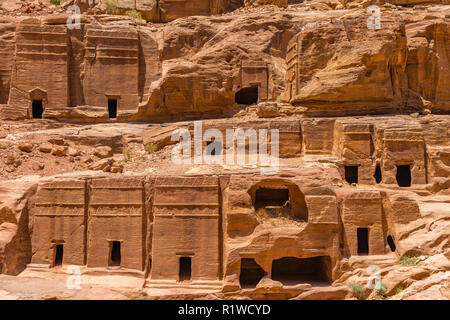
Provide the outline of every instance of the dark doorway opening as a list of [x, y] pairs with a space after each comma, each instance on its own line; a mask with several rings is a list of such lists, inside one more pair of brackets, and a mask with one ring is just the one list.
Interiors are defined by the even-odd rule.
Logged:
[[387, 240], [387, 242], [389, 246], [391, 251], [394, 252], [396, 251], [396, 246], [394, 241], [391, 235], [388, 235]]
[[282, 217], [300, 222], [306, 222], [308, 219], [308, 211], [304, 195], [300, 190], [298, 186], [290, 182], [282, 180], [272, 180], [270, 181], [263, 181], [252, 186], [248, 191], [251, 197], [257, 218], [262, 220]]
[[289, 189], [281, 189], [261, 188], [256, 189], [255, 202], [255, 210], [263, 207], [274, 206], [279, 207], [284, 206], [287, 201], [289, 201]]
[[264, 276], [265, 274], [264, 270], [256, 263], [254, 259], [250, 258], [242, 258], [241, 260], [240, 279], [239, 277], [241, 287], [255, 287]]
[[243, 88], [236, 93], [235, 96], [235, 101], [237, 104], [248, 105], [256, 104], [258, 101], [258, 88], [259, 87], [255, 86], [253, 87]]
[[41, 100], [33, 100], [32, 105], [32, 117], [35, 119], [41, 119], [43, 114], [43, 101]]
[[368, 255], [369, 253], [369, 247], [368, 228], [358, 228], [357, 231], [357, 237], [358, 251], [358, 255]]
[[112, 119], [116, 119], [117, 117], [117, 99], [108, 99], [108, 110], [109, 118]]
[[396, 178], [397, 182], [400, 187], [410, 187], [411, 185], [411, 170], [410, 165], [397, 165], [397, 169]]
[[191, 257], [180, 257], [179, 264], [179, 281], [187, 281], [191, 280], [191, 268], [192, 262]]
[[58, 266], [62, 265], [63, 261], [63, 246], [62, 244], [58, 244], [57, 246], [56, 244], [55, 251], [54, 266]]
[[110, 257], [109, 262], [109, 266], [120, 266], [121, 264], [121, 243], [118, 241], [113, 241], [111, 247]]
[[219, 141], [211, 140], [212, 141], [207, 141], [207, 154], [213, 156], [222, 154], [222, 145]]
[[345, 180], [350, 184], [354, 183], [358, 183], [358, 166], [345, 166]]
[[303, 282], [324, 282], [329, 283], [330, 281], [331, 261], [329, 257], [325, 256], [319, 256], [321, 257], [305, 258], [286, 257], [272, 261], [272, 279], [285, 283], [285, 284]]
[[375, 169], [375, 171], [374, 176], [373, 176], [377, 184], [380, 184], [382, 180], [382, 176], [381, 169], [380, 165], [378, 164]]

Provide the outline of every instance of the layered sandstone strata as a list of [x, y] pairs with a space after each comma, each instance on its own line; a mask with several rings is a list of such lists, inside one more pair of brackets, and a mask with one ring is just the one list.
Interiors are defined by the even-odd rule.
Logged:
[[[86, 270], [120, 275], [123, 270], [141, 279], [150, 294], [155, 290], [180, 288], [212, 291], [224, 298], [233, 296], [257, 298], [342, 298], [352, 296], [348, 283], [367, 278], [356, 271], [373, 265], [383, 268], [389, 266], [389, 272], [400, 272], [399, 257], [419, 254], [434, 261], [421, 264], [424, 282], [433, 273], [444, 275], [447, 267], [443, 260], [448, 259], [448, 225], [446, 221], [450, 170], [446, 151], [449, 147], [449, 122], [447, 116], [405, 117], [385, 117], [284, 119], [205, 122], [204, 130], [216, 128], [223, 132], [231, 128], [279, 129], [280, 143], [280, 167], [276, 174], [262, 176], [259, 167], [222, 166], [215, 173], [174, 166], [168, 162], [154, 174], [144, 175], [134, 172], [134, 176], [90, 175], [75, 177], [64, 176], [17, 182], [3, 189], [15, 192], [14, 196], [3, 192], [2, 217], [2, 273], [17, 274], [29, 264], [27, 270], [58, 270], [58, 264], [85, 266]], [[143, 144], [167, 141], [161, 129], [147, 129], [143, 135]], [[396, 296], [395, 287], [407, 287], [415, 282], [407, 283], [392, 274], [385, 279], [390, 295]], [[192, 128], [191, 123], [172, 124], [172, 129], [179, 127]], [[216, 157], [226, 156], [229, 149], [223, 149]], [[201, 148], [208, 148], [206, 140]]]
[[216, 17], [188, 17], [162, 25], [136, 27], [128, 18], [112, 22], [105, 18], [88, 16], [82, 18], [82, 29], [65, 30], [65, 19], [25, 19], [18, 23], [4, 22], [1, 30], [2, 66], [0, 98], [2, 118], [31, 118], [33, 102], [42, 104], [43, 117], [77, 121], [107, 121], [109, 109], [114, 108], [118, 111], [108, 117], [124, 121], [160, 121], [176, 119], [226, 116], [237, 112], [247, 104], [280, 99], [293, 104], [307, 114], [340, 116], [353, 114], [404, 113], [428, 109], [442, 114], [449, 110], [449, 96], [447, 79], [449, 62], [448, 32], [448, 5], [429, 13], [400, 7], [396, 11], [387, 6], [381, 12], [381, 29], [367, 29], [368, 14], [363, 10], [304, 11], [302, 6], [284, 11], [248, 11]]
[[[125, 1], [86, 4], [79, 29], [66, 28], [67, 15], [16, 17], [33, 10], [9, 1], [2, 8], [14, 14], [0, 18], [0, 211], [0, 273], [32, 282], [43, 275], [59, 285], [76, 269], [87, 283], [96, 283], [138, 297], [293, 299], [424, 299], [448, 299], [450, 295], [449, 207], [450, 163], [449, 5], [412, 7], [381, 4], [380, 28], [368, 28], [366, 6], [373, 3], [326, 1], [277, 1], [273, 0]], [[213, 129], [215, 133], [187, 146], [186, 162], [175, 165], [171, 157], [184, 140], [171, 139], [177, 128], [192, 136], [198, 123], [190, 120], [202, 120], [203, 130]], [[267, 153], [279, 161], [272, 170], [250, 146], [252, 130], [261, 134], [253, 140], [267, 142]], [[379, 270], [384, 290], [360, 290], [372, 275], [368, 270]], [[194, 156], [214, 146], [213, 163], [194, 163]], [[235, 161], [244, 149], [244, 159], [257, 158], [255, 163], [226, 163], [229, 152]], [[233, 136], [229, 146], [223, 138], [236, 129], [243, 129], [244, 140]], [[148, 23], [128, 17], [131, 9], [140, 12], [144, 20], [169, 23]], [[4, 294], [4, 284], [15, 281], [1, 275], [0, 296]], [[114, 283], [102, 283], [103, 276], [115, 278]], [[66, 1], [63, 8], [81, 1]]]

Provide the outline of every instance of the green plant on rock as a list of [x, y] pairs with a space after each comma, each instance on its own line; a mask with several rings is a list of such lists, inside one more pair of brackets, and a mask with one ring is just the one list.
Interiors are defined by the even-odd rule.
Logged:
[[50, 0], [50, 3], [54, 5], [60, 5], [62, 1], [63, 0]]
[[404, 289], [404, 288], [400, 286], [395, 289], [395, 293], [396, 295], [401, 293]]
[[146, 143], [144, 147], [145, 151], [149, 154], [151, 154], [155, 153], [158, 149], [158, 145], [154, 143]]
[[132, 155], [131, 150], [128, 148], [127, 148], [123, 150], [123, 155], [124, 161], [125, 163], [131, 161]]
[[357, 295], [360, 295], [364, 293], [366, 289], [364, 286], [364, 285], [352, 283], [349, 284], [349, 285], [353, 293]]
[[403, 267], [406, 267], [417, 266], [420, 260], [420, 255], [409, 255], [405, 254], [400, 258], [400, 262]]
[[119, 14], [120, 12], [120, 11], [117, 5], [117, 0], [106, 0], [104, 1], [106, 8], [106, 12], [109, 14]]
[[146, 22], [142, 17], [141, 13], [139, 11], [135, 10], [130, 10], [125, 13], [130, 17], [136, 20], [140, 23], [146, 23]]
[[375, 288], [375, 292], [376, 290], [377, 295], [381, 296], [385, 296], [387, 289], [384, 283], [383, 282], [379, 282], [379, 284], [378, 282]]

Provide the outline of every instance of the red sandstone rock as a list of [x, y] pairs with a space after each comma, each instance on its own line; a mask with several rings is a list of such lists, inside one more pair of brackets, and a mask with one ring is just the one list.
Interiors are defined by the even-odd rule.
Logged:
[[257, 113], [259, 117], [264, 118], [268, 118], [275, 117], [279, 116], [279, 111], [277, 103], [263, 103], [258, 105], [258, 109]]
[[[117, 15], [92, 15], [106, 9], [82, 7], [82, 30], [65, 27], [66, 14], [47, 15], [43, 5], [18, 6], [13, 0], [5, 2], [8, 14], [15, 15], [22, 9], [33, 17], [0, 17], [0, 115], [3, 120], [0, 131], [0, 273], [20, 276], [0, 279], [0, 297], [21, 298], [25, 289], [32, 297], [71, 299], [104, 295], [125, 299], [106, 288], [126, 293], [128, 297], [172, 298], [279, 299], [449, 299], [449, 223], [450, 151], [448, 22], [449, 8], [443, 5], [416, 7], [381, 6], [381, 30], [367, 29], [366, 2], [309, 1], [284, 8], [288, 1], [266, 0], [244, 1], [162, 1], [117, 1]], [[204, 129], [215, 129], [222, 133], [235, 128], [267, 129], [269, 146], [276, 144], [271, 129], [278, 129], [280, 166], [276, 175], [261, 175], [259, 165], [174, 165], [169, 158], [176, 142], [170, 139], [175, 128], [193, 129], [192, 119], [203, 119]], [[83, 278], [101, 287], [84, 288], [75, 294], [65, 291], [67, 267], [79, 266]], [[386, 290], [382, 294], [365, 287], [373, 267], [378, 267]], [[137, 9], [145, 20], [171, 23], [139, 25], [125, 13]], [[68, 5], [86, 3], [70, 0], [55, 12], [63, 12]], [[241, 7], [247, 7], [221, 15], [208, 16]], [[45, 285], [56, 289], [42, 295]], [[37, 281], [39, 276], [48, 278], [46, 283]], [[31, 151], [37, 144], [41, 153]], [[92, 154], [102, 159], [94, 162]]]
[[63, 146], [59, 146], [55, 145], [52, 147], [51, 154], [53, 155], [61, 157], [61, 156], [65, 156], [67, 153], [67, 147]]
[[49, 153], [51, 152], [53, 147], [52, 144], [48, 143], [44, 143], [40, 145], [39, 148], [40, 151], [45, 153]]
[[29, 143], [23, 143], [18, 146], [18, 147], [21, 151], [29, 153], [33, 151], [33, 145]]
[[94, 155], [102, 159], [111, 157], [113, 154], [111, 147], [107, 146], [101, 146], [94, 149]]

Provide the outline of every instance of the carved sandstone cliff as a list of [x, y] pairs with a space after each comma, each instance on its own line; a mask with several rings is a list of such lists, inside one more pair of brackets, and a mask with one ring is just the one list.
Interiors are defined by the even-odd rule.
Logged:
[[[11, 0], [0, 9], [11, 13], [0, 18], [0, 269], [0, 297], [15, 288], [24, 298], [24, 276], [31, 287], [38, 278], [47, 278], [53, 288], [60, 286], [75, 265], [87, 283], [76, 297], [92, 296], [91, 285], [130, 293], [136, 298], [289, 299], [448, 299], [450, 295], [450, 199], [450, 89], [449, 6], [441, 3], [416, 7], [377, 4], [381, 7], [380, 28], [371, 29], [366, 22], [370, 15], [358, 1], [218, 1], [141, 1], [115, 1], [115, 7], [101, 3], [84, 7], [79, 30], [67, 28], [65, 8], [45, 5], [22, 6]], [[203, 129], [215, 129], [215, 135], [190, 148], [206, 150], [214, 143], [214, 159], [223, 159], [230, 152], [240, 153], [238, 145], [227, 146], [218, 138], [230, 129], [260, 130], [267, 133], [268, 148], [279, 146], [278, 169], [271, 175], [262, 174], [265, 163], [174, 163], [170, 157], [180, 141], [170, 139], [176, 128], [194, 132], [194, 120], [202, 120]], [[358, 290], [371, 276], [367, 270], [376, 267], [381, 272], [384, 290]], [[164, 23], [154, 23], [128, 17], [138, 11], [145, 20]], [[67, 293], [58, 292], [51, 297], [68, 298]], [[62, 13], [41, 16], [38, 11]], [[118, 281], [102, 282], [106, 275]], [[67, 1], [65, 7], [80, 1]]]
[[[213, 17], [194, 17], [182, 18], [165, 25], [149, 27], [136, 26], [127, 18], [112, 22], [86, 16], [80, 30], [66, 30], [62, 20], [48, 19], [26, 19], [15, 25], [7, 22], [1, 24], [2, 62], [0, 101], [3, 105], [0, 110], [4, 118], [32, 117], [31, 109], [33, 101], [42, 101], [43, 117], [80, 121], [106, 121], [109, 100], [117, 104], [117, 119], [138, 121], [209, 117], [228, 115], [242, 109], [242, 101], [238, 98], [244, 89], [257, 88], [256, 101], [274, 100], [281, 96], [286, 101], [307, 109], [310, 114], [340, 115], [395, 112], [411, 112], [429, 109], [433, 112], [445, 112], [449, 110], [448, 74], [449, 70], [448, 11], [436, 12], [424, 22], [417, 22], [427, 14], [420, 12], [413, 17], [408, 9], [382, 12], [381, 29], [368, 29], [366, 11], [357, 10], [319, 12], [297, 10], [283, 12], [273, 11], [269, 17], [259, 11]], [[107, 81], [95, 78], [108, 73]]]

